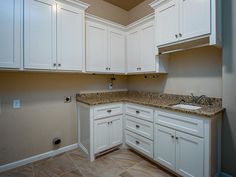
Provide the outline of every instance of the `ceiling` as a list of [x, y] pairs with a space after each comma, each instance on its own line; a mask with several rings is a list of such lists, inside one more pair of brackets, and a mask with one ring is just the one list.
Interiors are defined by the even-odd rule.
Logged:
[[121, 8], [128, 11], [130, 10], [142, 2], [146, 0], [103, 0], [105, 1]]

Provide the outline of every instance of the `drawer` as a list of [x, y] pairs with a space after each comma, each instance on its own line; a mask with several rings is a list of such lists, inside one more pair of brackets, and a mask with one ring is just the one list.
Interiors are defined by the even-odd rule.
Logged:
[[178, 130], [182, 132], [184, 132], [201, 137], [204, 137], [204, 121], [198, 117], [197, 116], [181, 114], [176, 112], [166, 111], [155, 111], [155, 123]]
[[153, 158], [153, 141], [152, 141], [148, 139], [131, 132], [127, 130], [125, 131], [126, 143], [126, 144], [140, 152], [146, 155], [151, 158]]
[[153, 109], [147, 108], [140, 106], [128, 104], [126, 106], [126, 114], [129, 115], [134, 116], [141, 119], [148, 121], [153, 122], [154, 118], [153, 118], [154, 116]]
[[95, 107], [94, 110], [94, 119], [98, 119], [112, 116], [117, 115], [123, 114], [122, 104], [114, 104], [110, 105]]
[[125, 128], [128, 130], [133, 132], [150, 139], [153, 140], [153, 123], [136, 118], [128, 115], [126, 115], [125, 124]]

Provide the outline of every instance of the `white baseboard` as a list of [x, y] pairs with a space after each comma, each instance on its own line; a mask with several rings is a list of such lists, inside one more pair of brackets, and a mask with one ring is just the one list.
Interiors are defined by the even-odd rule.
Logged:
[[234, 177], [226, 173], [222, 172], [221, 173], [220, 177]]
[[78, 144], [73, 144], [65, 147], [59, 148], [61, 149], [54, 150], [44, 153], [37, 155], [21, 160], [15, 162], [0, 166], [0, 172], [1, 172], [13, 169], [36, 161], [43, 160], [43, 159], [51, 157], [65, 152], [78, 148]]

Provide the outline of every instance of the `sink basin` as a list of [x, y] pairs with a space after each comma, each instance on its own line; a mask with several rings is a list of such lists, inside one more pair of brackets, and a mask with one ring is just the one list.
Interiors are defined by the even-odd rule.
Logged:
[[201, 107], [192, 105], [182, 104], [178, 104], [171, 107], [176, 108], [178, 108], [192, 110], [196, 110], [201, 109]]

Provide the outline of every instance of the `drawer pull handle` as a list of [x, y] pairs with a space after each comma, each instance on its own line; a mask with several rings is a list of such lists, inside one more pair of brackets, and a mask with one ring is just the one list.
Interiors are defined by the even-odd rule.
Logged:
[[107, 110], [108, 113], [111, 113], [113, 111], [111, 110]]
[[137, 110], [136, 113], [139, 114], [141, 112]]
[[135, 142], [138, 146], [140, 143], [139, 141], [135, 141]]
[[136, 128], [140, 128], [140, 126], [138, 125], [136, 125]]

